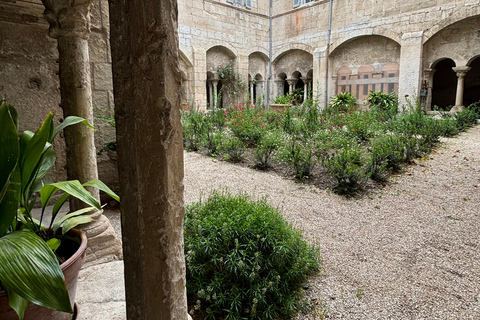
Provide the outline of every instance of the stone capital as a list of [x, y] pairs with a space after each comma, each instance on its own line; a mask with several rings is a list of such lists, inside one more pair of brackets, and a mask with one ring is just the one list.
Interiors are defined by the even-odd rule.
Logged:
[[76, 37], [86, 39], [88, 39], [90, 31], [90, 14], [94, 0], [82, 0], [78, 1], [66, 0], [42, 0], [45, 7], [44, 17], [50, 25], [49, 32], [49, 36], [56, 39], [67, 36], [68, 37]]
[[297, 84], [298, 80], [299, 79], [286, 79], [289, 85], [294, 86]]
[[310, 78], [302, 78], [304, 77], [301, 78], [304, 83], [307, 84], [308, 84], [312, 82], [312, 79]]
[[425, 77], [433, 76], [436, 71], [436, 69], [428, 68], [424, 68], [424, 73]]
[[462, 66], [460, 67], [455, 67], [451, 68], [456, 72], [457, 77], [462, 78], [464, 78], [469, 70], [472, 68], [467, 66]]

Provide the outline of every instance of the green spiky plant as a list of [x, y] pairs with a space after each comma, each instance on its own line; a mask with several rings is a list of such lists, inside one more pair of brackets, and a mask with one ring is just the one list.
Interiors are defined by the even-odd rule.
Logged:
[[[61, 236], [77, 225], [91, 222], [92, 218], [84, 213], [101, 209], [100, 203], [83, 187], [87, 186], [95, 187], [106, 192], [118, 201], [118, 196], [99, 180], [91, 181], [83, 185], [78, 181], [48, 182], [45, 177], [55, 163], [56, 155], [52, 148], [52, 143], [56, 135], [66, 127], [82, 122], [91, 126], [86, 120], [78, 117], [67, 117], [59, 127], [53, 125], [53, 113], [49, 114], [36, 132], [24, 131], [19, 137], [18, 130], [18, 115], [14, 107], [2, 101], [0, 105], [0, 278], [0, 288], [6, 291], [9, 303], [22, 320], [29, 302], [48, 308], [65, 312], [72, 312], [67, 290], [55, 251], [61, 245]], [[69, 197], [75, 197], [89, 205], [84, 209], [69, 213], [55, 222], [58, 213]], [[32, 209], [39, 197], [41, 205], [41, 217], [38, 221], [32, 215]], [[47, 207], [53, 203], [50, 221], [46, 226], [43, 222]], [[54, 202], [54, 197], [59, 191], [64, 193]]]

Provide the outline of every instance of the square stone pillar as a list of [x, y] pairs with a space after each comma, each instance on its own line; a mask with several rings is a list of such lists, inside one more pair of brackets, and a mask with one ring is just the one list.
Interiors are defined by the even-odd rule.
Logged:
[[119, 169], [122, 225], [124, 255], [127, 320], [187, 320], [187, 311], [183, 233], [184, 204], [183, 199], [183, 150], [180, 97], [180, 77], [177, 29], [177, 0], [110, 0], [111, 38]]
[[399, 96], [398, 94], [400, 108], [408, 106], [407, 105], [406, 97], [412, 104], [415, 104], [415, 99], [419, 98], [421, 83], [422, 70], [421, 68], [422, 64], [423, 42], [423, 31], [413, 33], [407, 33], [403, 34], [401, 42], [399, 79]]
[[327, 91], [327, 80], [328, 82], [327, 73], [328, 72], [327, 63], [328, 59], [327, 54], [327, 47], [315, 49], [313, 56], [313, 97], [318, 101], [319, 109], [324, 109], [328, 105], [329, 99]]

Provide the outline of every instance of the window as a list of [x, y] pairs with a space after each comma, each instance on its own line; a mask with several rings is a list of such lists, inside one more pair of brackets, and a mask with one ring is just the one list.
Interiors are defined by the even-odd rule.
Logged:
[[242, 6], [244, 6], [250, 9], [251, 9], [252, 5], [252, 0], [227, 0], [228, 3], [236, 4]]
[[307, 3], [315, 1], [316, 0], [293, 0], [293, 7], [295, 8], [299, 6], [303, 5]]

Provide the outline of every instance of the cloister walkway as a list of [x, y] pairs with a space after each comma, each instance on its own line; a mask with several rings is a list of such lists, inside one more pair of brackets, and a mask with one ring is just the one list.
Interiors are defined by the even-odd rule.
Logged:
[[[284, 216], [296, 227], [302, 230], [308, 240], [319, 244], [322, 253], [324, 270], [309, 281], [306, 293], [315, 310], [308, 315], [300, 314], [297, 319], [314, 319], [314, 315], [327, 314], [329, 319], [480, 319], [480, 125], [454, 138], [444, 139], [432, 154], [407, 168], [405, 172], [392, 178], [387, 186], [359, 199], [346, 199], [327, 191], [296, 183], [267, 172], [260, 172], [207, 158], [193, 153], [185, 153], [185, 200], [187, 204], [197, 200], [201, 195], [207, 196], [210, 190], [227, 188], [232, 192], [244, 191], [255, 197], [268, 196], [269, 203], [282, 208]], [[125, 308], [122, 261], [117, 261], [83, 269], [81, 275], [77, 299], [81, 307], [81, 320], [125, 320]], [[119, 213], [106, 212], [113, 224], [119, 233]]]

